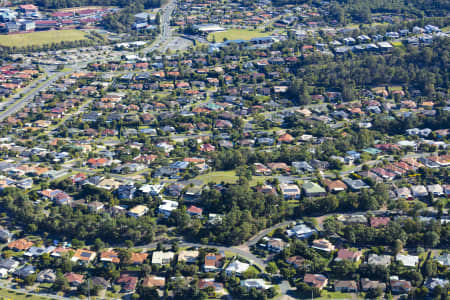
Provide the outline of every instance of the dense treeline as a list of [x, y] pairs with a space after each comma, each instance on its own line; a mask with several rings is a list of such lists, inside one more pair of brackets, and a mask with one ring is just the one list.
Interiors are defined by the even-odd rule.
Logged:
[[132, 5], [142, 5], [146, 8], [158, 7], [164, 2], [161, 0], [108, 0], [36, 0], [35, 4], [41, 7], [49, 9], [55, 9], [72, 7], [91, 6], [111, 6], [126, 7]]
[[12, 217], [14, 223], [23, 226], [30, 233], [36, 232], [48, 236], [56, 236], [60, 239], [77, 240], [88, 242], [92, 242], [97, 238], [109, 243], [122, 243], [127, 240], [129, 240], [134, 243], [149, 243], [153, 238], [155, 225], [150, 215], [138, 219], [121, 215], [113, 217], [107, 214], [96, 214], [90, 213], [88, 209], [73, 209], [69, 206], [56, 206], [46, 211], [40, 206], [35, 204], [29, 197], [29, 195], [15, 188], [6, 188], [1, 192], [0, 199], [1, 205], [3, 209], [8, 215]]
[[299, 99], [303, 99], [305, 94], [304, 85], [323, 87], [327, 89], [339, 89], [343, 94], [344, 100], [354, 100], [356, 87], [368, 87], [389, 84], [399, 84], [419, 89], [424, 95], [429, 96], [433, 95], [437, 89], [447, 90], [449, 86], [448, 71], [450, 67], [449, 62], [449, 51], [450, 41], [446, 39], [440, 39], [435, 41], [431, 47], [418, 48], [409, 46], [406, 52], [396, 49], [389, 55], [364, 55], [352, 56], [352, 60], [344, 57], [334, 59], [321, 56], [310, 56], [299, 62], [294, 73], [301, 82], [294, 80], [290, 90], [290, 96], [300, 104], [304, 104]]
[[[445, 16], [447, 11], [450, 9], [450, 3], [445, 0], [416, 0], [412, 1], [392, 0], [340, 0], [336, 1], [332, 1], [328, 7], [330, 21], [335, 19], [338, 23], [343, 24], [353, 22], [371, 23], [372, 19], [372, 14], [382, 13], [387, 14], [397, 14], [410, 15], [418, 17], [429, 16]], [[272, 3], [279, 6], [289, 4], [295, 4], [300, 5], [305, 3], [320, 6], [324, 3], [320, 1], [292, 0], [272, 0]]]
[[30, 46], [16, 47], [17, 46], [12, 47], [8, 47], [4, 46], [0, 47], [0, 57], [5, 57], [10, 54], [17, 53], [22, 53], [27, 54], [25, 53], [44, 51], [49, 51], [49, 50], [53, 51], [61, 49], [66, 49], [92, 46], [97, 44], [96, 40], [89, 39], [84, 40], [72, 41], [65, 41], [58, 43], [45, 44], [41, 46], [34, 45]]

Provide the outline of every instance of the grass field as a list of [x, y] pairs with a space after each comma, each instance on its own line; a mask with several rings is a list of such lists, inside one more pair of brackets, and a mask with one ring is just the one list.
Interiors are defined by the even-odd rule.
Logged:
[[48, 300], [53, 298], [50, 298], [36, 295], [26, 294], [19, 291], [15, 292], [17, 291], [8, 290], [3, 288], [0, 288], [0, 297], [4, 297], [5, 299], [22, 300]]
[[53, 31], [45, 31], [29, 33], [20, 34], [4, 35], [0, 35], [0, 45], [5, 46], [14, 47], [19, 47], [30, 46], [34, 45], [39, 46], [46, 44], [57, 43], [65, 41], [73, 41], [86, 39], [86, 35], [83, 31], [77, 30], [55, 30]]
[[[208, 184], [209, 182], [218, 183], [224, 182], [225, 183], [236, 183], [238, 179], [238, 178], [235, 173], [235, 171], [217, 171], [213, 172], [200, 175], [193, 179], [203, 181], [203, 184]], [[252, 186], [254, 186], [259, 183], [263, 184], [268, 177], [264, 176], [253, 176], [252, 180], [248, 183]]]
[[257, 30], [239, 29], [230, 29], [225, 31], [213, 33], [208, 35], [208, 41], [212, 41], [215, 36], [216, 43], [217, 42], [222, 42], [225, 38], [228, 40], [249, 40], [253, 38], [270, 36], [273, 32], [262, 32]]

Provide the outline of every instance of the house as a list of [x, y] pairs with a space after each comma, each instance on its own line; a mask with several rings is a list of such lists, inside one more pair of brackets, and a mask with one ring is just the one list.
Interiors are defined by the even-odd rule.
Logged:
[[325, 179], [324, 182], [329, 192], [335, 193], [339, 192], [344, 191], [347, 189], [347, 186], [343, 181], [339, 180], [334, 180], [334, 181], [327, 179]]
[[425, 186], [423, 185], [414, 185], [416, 186], [411, 186], [411, 190], [413, 197], [417, 198], [421, 198], [426, 197], [428, 196], [428, 192]]
[[90, 279], [92, 286], [98, 286], [102, 288], [102, 289], [106, 289], [110, 287], [111, 285], [109, 281], [102, 277], [93, 277]]
[[260, 163], [254, 163], [255, 175], [260, 176], [264, 175], [265, 176], [270, 176], [272, 172], [268, 167]]
[[376, 289], [380, 288], [382, 291], [386, 291], [386, 284], [382, 282], [378, 281], [373, 281], [368, 279], [368, 278], [365, 278], [361, 279], [361, 290], [365, 292]]
[[143, 264], [146, 259], [147, 259], [148, 255], [148, 253], [141, 253], [133, 252], [131, 253], [130, 262], [131, 264], [138, 265]]
[[289, 244], [286, 242], [278, 238], [270, 238], [267, 242], [267, 248], [269, 251], [279, 253], [285, 249]]
[[8, 273], [12, 273], [13, 272], [18, 268], [19, 264], [19, 262], [11, 258], [6, 258], [8, 259], [1, 259], [0, 262], [0, 270], [4, 270]]
[[240, 284], [241, 284], [242, 287], [246, 287], [248, 289], [253, 289], [251, 288], [259, 289], [263, 289], [265, 290], [270, 288], [272, 286], [267, 284], [266, 284], [264, 280], [259, 278], [257, 279], [252, 279], [242, 280]]
[[214, 280], [216, 279], [208, 278], [204, 279], [200, 279], [198, 283], [198, 288], [201, 290], [211, 287], [214, 291], [216, 293], [222, 291], [224, 288], [223, 283], [217, 282]]
[[131, 274], [125, 273], [121, 273], [119, 278], [118, 278], [116, 282], [122, 286], [122, 290], [127, 293], [131, 293], [135, 291], [138, 281], [138, 277], [134, 276], [129, 275]]
[[306, 172], [314, 172], [314, 169], [308, 162], [304, 161], [301, 161], [297, 162], [292, 162], [292, 167], [296, 169], [297, 171]]
[[391, 261], [391, 256], [387, 255], [384, 255], [370, 254], [368, 258], [368, 264], [371, 265], [378, 265], [386, 267], [390, 265]]
[[217, 271], [221, 269], [223, 265], [223, 258], [225, 257], [224, 253], [220, 252], [219, 253], [219, 254], [212, 253], [208, 253], [206, 254], [203, 268], [205, 272], [213, 272]]
[[324, 275], [318, 274], [314, 274], [306, 273], [304, 277], [304, 282], [311, 286], [320, 290], [322, 290], [328, 283], [328, 279]]
[[72, 257], [71, 259], [74, 263], [75, 262], [79, 261], [83, 263], [87, 263], [92, 261], [94, 260], [96, 256], [96, 252], [91, 251], [84, 249], [77, 249], [75, 253]]
[[152, 264], [161, 265], [165, 265], [170, 263], [173, 259], [176, 253], [169, 251], [170, 252], [156, 251], [152, 253]]
[[118, 254], [117, 252], [113, 250], [108, 250], [110, 251], [105, 251], [101, 252], [100, 257], [100, 261], [105, 262], [120, 263], [120, 259]]
[[137, 205], [128, 211], [128, 215], [132, 217], [138, 218], [146, 214], [149, 210], [150, 209], [146, 206], [144, 205]]
[[159, 214], [163, 214], [166, 217], [170, 216], [170, 215], [174, 209], [175, 211], [178, 207], [178, 202], [170, 200], [163, 200], [163, 202], [158, 208], [158, 212]]
[[97, 201], [93, 201], [93, 202], [88, 203], [88, 205], [87, 205], [90, 211], [98, 213], [99, 212], [103, 210], [105, 206], [102, 202]]
[[34, 266], [30, 265], [25, 265], [20, 268], [16, 269], [13, 274], [18, 277], [24, 279], [30, 275], [34, 274], [36, 270], [36, 269]]
[[411, 282], [410, 281], [402, 280], [390, 280], [391, 289], [393, 293], [400, 293], [402, 294], [409, 293], [409, 292], [412, 288]]
[[371, 217], [370, 220], [370, 226], [375, 228], [383, 226], [385, 226], [390, 222], [390, 218], [388, 217]]
[[21, 12], [26, 16], [31, 16], [38, 13], [38, 9], [35, 5], [31, 4], [24, 4], [19, 6], [20, 12]]
[[300, 189], [297, 185], [293, 184], [289, 184], [281, 183], [280, 185], [279, 183], [279, 187], [281, 191], [281, 192], [285, 199], [300, 199], [301, 195], [301, 193]]
[[289, 133], [285, 133], [285, 134], [280, 135], [277, 140], [278, 140], [279, 143], [292, 143], [294, 139]]
[[142, 286], [149, 288], [158, 287], [156, 288], [161, 288], [165, 286], [166, 282], [165, 277], [153, 276], [148, 276], [143, 279]]
[[16, 240], [9, 243], [7, 247], [15, 251], [23, 251], [27, 250], [33, 246], [35, 244], [32, 242], [27, 240], [27, 239], [21, 238], [23, 239]]
[[238, 261], [240, 260], [236, 260], [232, 262], [231, 262], [225, 270], [226, 274], [229, 276], [235, 275], [239, 276], [246, 271], [247, 271], [250, 266], [249, 264]]
[[316, 183], [312, 182], [307, 182], [302, 185], [302, 187], [303, 191], [306, 197], [319, 197], [327, 195], [325, 189]]
[[279, 163], [269, 163], [267, 164], [269, 168], [273, 171], [282, 171], [286, 173], [288, 173], [290, 172], [290, 168], [286, 163], [282, 163], [283, 162]]
[[412, 199], [412, 195], [410, 189], [406, 187], [396, 188], [396, 194], [398, 198], [409, 200]]
[[76, 287], [82, 284], [84, 280], [84, 276], [80, 274], [76, 274], [76, 273], [71, 272], [69, 273], [64, 274], [64, 276], [69, 284]]
[[8, 243], [11, 242], [11, 241], [13, 234], [7, 230], [5, 229], [0, 229], [0, 242]]
[[123, 184], [125, 185], [120, 185], [118, 189], [116, 190], [117, 196], [120, 199], [126, 199], [130, 200], [133, 199], [134, 194], [136, 190], [136, 187], [132, 184]]
[[444, 190], [442, 186], [438, 184], [432, 184], [434, 185], [429, 185], [428, 184], [427, 189], [429, 193], [430, 194], [435, 197], [439, 197], [444, 196]]
[[195, 250], [182, 250], [178, 255], [178, 262], [195, 263], [196, 263], [199, 255], [199, 251]]
[[335, 250], [335, 246], [329, 241], [325, 239], [316, 239], [318, 240], [314, 240], [311, 247], [315, 249], [327, 252], [330, 252]]
[[362, 252], [360, 251], [355, 251], [348, 249], [339, 249], [335, 261], [340, 261], [347, 260], [352, 262], [356, 262], [360, 260], [362, 255]]
[[426, 287], [430, 290], [434, 290], [437, 287], [445, 288], [445, 286], [446, 286], [450, 283], [449, 280], [438, 278], [428, 278], [424, 285]]
[[338, 280], [334, 282], [334, 290], [338, 292], [352, 293], [357, 292], [358, 292], [358, 287], [356, 281], [352, 280]]
[[159, 195], [163, 189], [164, 188], [164, 184], [153, 184], [155, 185], [143, 184], [139, 189], [141, 193], [148, 194], [155, 196]]
[[302, 267], [306, 259], [300, 256], [292, 256], [287, 258], [286, 258], [285, 262], [289, 264], [290, 265], [295, 266], [293, 267], [298, 268]]
[[202, 215], [203, 209], [193, 205], [192, 205], [187, 209], [187, 213], [192, 217], [201, 217]]
[[42, 247], [37, 247], [33, 246], [29, 248], [23, 255], [29, 257], [36, 257], [47, 253], [47, 254], [52, 252], [57, 248], [53, 246], [46, 247], [48, 248]]
[[419, 256], [407, 255], [397, 254], [395, 258], [396, 258], [396, 261], [398, 261], [402, 262], [403, 265], [407, 267], [415, 267], [418, 265], [419, 261]]
[[369, 187], [363, 180], [359, 179], [350, 179], [348, 178], [344, 180], [345, 184], [353, 191], [360, 191], [360, 190], [369, 188]]
[[441, 265], [446, 266], [450, 266], [450, 253], [442, 253], [442, 254], [434, 258], [434, 260], [441, 264]]
[[290, 237], [294, 235], [299, 239], [303, 239], [308, 238], [314, 234], [317, 230], [306, 225], [306, 224], [303, 223], [295, 225], [293, 228], [287, 230], [287, 235]]

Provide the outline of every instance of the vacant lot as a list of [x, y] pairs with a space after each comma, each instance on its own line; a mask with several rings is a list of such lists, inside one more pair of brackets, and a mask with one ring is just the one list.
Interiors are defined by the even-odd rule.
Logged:
[[[236, 176], [235, 171], [214, 171], [216, 172], [212, 172], [200, 175], [193, 179], [197, 180], [201, 180], [204, 184], [208, 184], [209, 182], [218, 183], [236, 183], [238, 179], [238, 176]], [[250, 186], [255, 186], [260, 183], [261, 184], [262, 184], [269, 178], [265, 176], [253, 176], [252, 180], [249, 183]]]
[[20, 34], [4, 35], [0, 35], [0, 45], [5, 46], [14, 47], [19, 47], [30, 46], [34, 45], [39, 46], [46, 44], [57, 43], [64, 41], [73, 41], [86, 39], [86, 35], [83, 31], [77, 30], [54, 30], [52, 31], [45, 31], [28, 33]]
[[239, 29], [230, 29], [228, 30], [223, 32], [219, 32], [213, 33], [208, 35], [208, 40], [212, 41], [215, 37], [216, 42], [222, 42], [225, 38], [228, 40], [249, 40], [253, 38], [270, 36], [273, 32], [262, 32], [257, 30]]

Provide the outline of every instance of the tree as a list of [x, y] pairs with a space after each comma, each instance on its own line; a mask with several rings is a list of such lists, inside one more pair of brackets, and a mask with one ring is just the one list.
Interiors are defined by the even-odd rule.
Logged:
[[274, 263], [276, 262], [271, 261], [271, 263], [270, 261], [266, 267], [266, 271], [270, 274], [272, 275], [278, 272], [278, 268], [276, 264]]
[[424, 238], [424, 242], [426, 247], [432, 248], [439, 244], [440, 240], [440, 236], [435, 232], [433, 231], [429, 231], [425, 233]]
[[379, 287], [375, 288], [377, 289], [369, 289], [366, 294], [365, 297], [367, 299], [376, 299], [382, 296], [383, 292], [381, 288]]
[[105, 245], [101, 239], [100, 238], [96, 238], [94, 244], [95, 244], [95, 248], [98, 252], [99, 251], [105, 247]]
[[403, 244], [402, 241], [401, 241], [397, 239], [397, 241], [396, 239], [394, 243], [393, 250], [394, 254], [397, 254], [401, 252], [403, 248]]
[[35, 274], [30, 274], [32, 275], [28, 275], [24, 280], [24, 284], [27, 286], [31, 286], [30, 285], [34, 284], [34, 283], [36, 280], [37, 275]]

